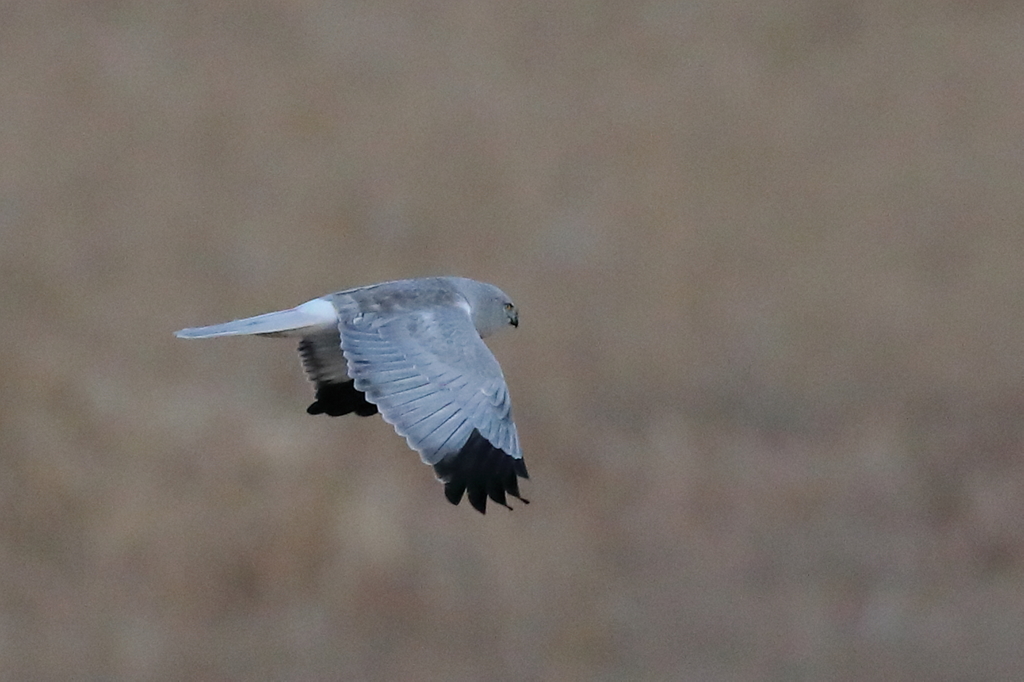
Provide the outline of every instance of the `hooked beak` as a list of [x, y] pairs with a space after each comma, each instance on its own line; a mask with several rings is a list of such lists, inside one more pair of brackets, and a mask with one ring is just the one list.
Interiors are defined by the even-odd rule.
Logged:
[[517, 328], [519, 324], [519, 321], [518, 312], [514, 312], [510, 317], [510, 324], [515, 327]]

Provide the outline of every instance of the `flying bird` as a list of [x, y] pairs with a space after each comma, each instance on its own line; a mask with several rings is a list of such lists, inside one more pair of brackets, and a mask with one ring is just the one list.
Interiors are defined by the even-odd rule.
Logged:
[[379, 412], [435, 472], [448, 500], [457, 506], [465, 495], [474, 508], [485, 514], [487, 498], [508, 508], [507, 495], [528, 503], [519, 493], [518, 478], [528, 478], [511, 410], [509, 393], [499, 364], [482, 339], [509, 326], [518, 327], [518, 310], [508, 296], [494, 285], [457, 277], [435, 277], [392, 281], [346, 290], [317, 298], [293, 308], [216, 325], [182, 329], [174, 334], [182, 339], [243, 335], [299, 337], [298, 351], [308, 378], [315, 384], [315, 401], [306, 410], [310, 414], [371, 416]]

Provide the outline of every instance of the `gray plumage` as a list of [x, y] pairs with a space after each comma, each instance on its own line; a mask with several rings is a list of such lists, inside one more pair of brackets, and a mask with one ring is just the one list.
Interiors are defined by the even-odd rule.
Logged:
[[183, 339], [239, 335], [282, 336], [300, 337], [299, 352], [306, 374], [316, 387], [316, 400], [306, 411], [334, 416], [352, 413], [364, 416], [380, 413], [435, 472], [444, 485], [447, 498], [457, 505], [465, 494], [474, 508], [485, 513], [487, 497], [507, 507], [507, 494], [526, 502], [519, 494], [517, 477], [528, 478], [512, 416], [509, 393], [500, 367], [482, 339], [508, 326], [518, 326], [518, 311], [507, 295], [493, 285], [456, 277], [435, 277], [387, 282], [343, 291], [318, 298], [291, 309], [211, 326], [182, 329], [175, 334]]

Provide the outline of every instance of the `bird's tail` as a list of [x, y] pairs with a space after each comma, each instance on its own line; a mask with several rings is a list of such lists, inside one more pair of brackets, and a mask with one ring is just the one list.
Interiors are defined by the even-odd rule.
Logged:
[[182, 329], [174, 333], [178, 338], [204, 338], [240, 335], [303, 336], [315, 330], [335, 327], [338, 321], [337, 312], [332, 303], [323, 299], [314, 299], [295, 308], [263, 314], [257, 316], [209, 326]]

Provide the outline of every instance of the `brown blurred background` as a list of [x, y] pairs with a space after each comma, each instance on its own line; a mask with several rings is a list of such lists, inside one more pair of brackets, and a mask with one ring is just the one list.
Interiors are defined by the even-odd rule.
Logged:
[[[819, 0], [459, 1], [37, 1], [0, 4], [0, 679], [9, 680], [1007, 680], [1024, 678], [1024, 7], [1012, 2]], [[310, 418], [303, 410], [312, 398], [290, 340], [178, 341], [172, 331], [277, 309], [353, 285], [426, 274], [459, 274], [495, 282], [518, 300], [522, 326], [490, 343], [507, 373], [530, 473], [528, 508], [479, 514], [447, 503], [432, 474], [382, 420]]]

